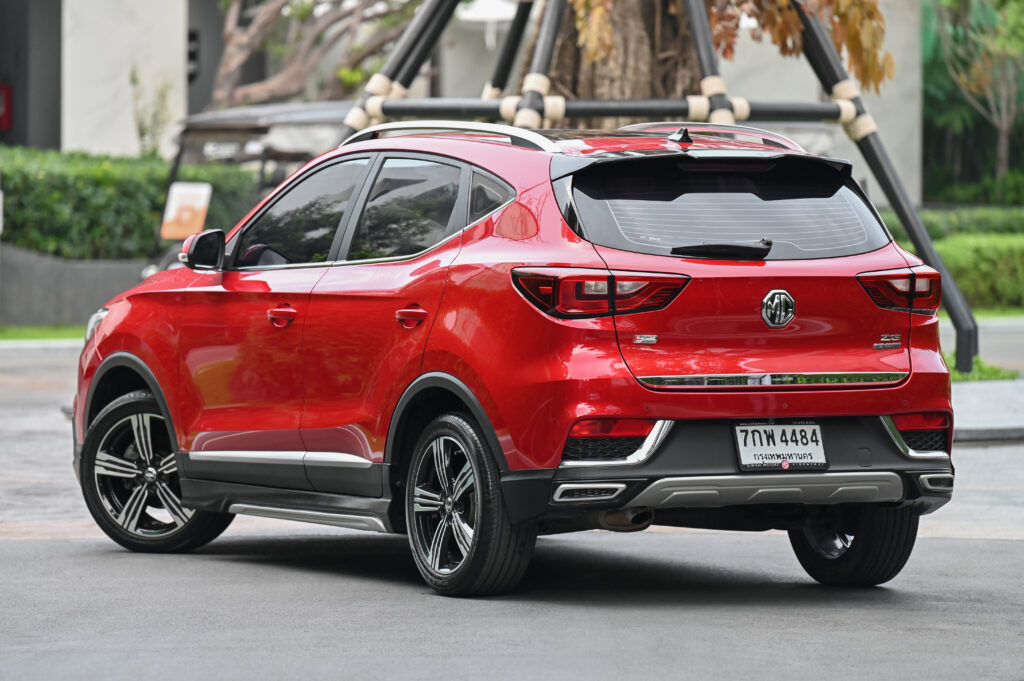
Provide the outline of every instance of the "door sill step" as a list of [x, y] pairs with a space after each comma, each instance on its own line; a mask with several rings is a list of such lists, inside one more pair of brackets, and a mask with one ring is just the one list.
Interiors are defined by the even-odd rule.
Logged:
[[329, 525], [351, 529], [379, 532], [387, 532], [385, 525], [376, 517], [368, 516], [284, 508], [236, 503], [229, 506], [229, 513], [249, 515]]

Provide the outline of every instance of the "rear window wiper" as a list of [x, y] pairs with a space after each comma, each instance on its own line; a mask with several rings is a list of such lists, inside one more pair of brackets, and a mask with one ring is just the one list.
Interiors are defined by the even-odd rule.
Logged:
[[713, 259], [762, 260], [770, 253], [773, 243], [771, 239], [764, 238], [756, 243], [707, 243], [679, 246], [672, 248], [670, 253], [674, 255]]

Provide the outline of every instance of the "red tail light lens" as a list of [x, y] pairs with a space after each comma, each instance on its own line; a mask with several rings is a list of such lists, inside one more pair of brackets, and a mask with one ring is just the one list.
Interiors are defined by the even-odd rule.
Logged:
[[929, 268], [921, 267], [913, 269], [905, 269], [863, 274], [858, 276], [861, 285], [876, 304], [883, 308], [930, 315], [936, 314], [941, 301], [941, 278], [938, 272]]
[[569, 438], [616, 437], [646, 437], [652, 430], [655, 422], [651, 420], [639, 419], [590, 419], [577, 422], [570, 431]]
[[563, 268], [522, 268], [513, 270], [512, 275], [515, 286], [530, 302], [549, 315], [560, 318], [585, 318], [650, 311], [666, 307], [683, 289], [689, 281], [688, 276], [649, 273], [617, 272]]
[[950, 423], [949, 415], [944, 412], [927, 412], [925, 413], [897, 414], [891, 417], [894, 424], [899, 431], [910, 431], [935, 430], [948, 428]]

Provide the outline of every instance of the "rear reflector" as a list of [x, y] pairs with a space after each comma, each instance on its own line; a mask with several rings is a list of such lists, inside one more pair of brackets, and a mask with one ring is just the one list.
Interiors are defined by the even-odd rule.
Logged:
[[680, 293], [690, 279], [684, 275], [562, 268], [519, 268], [512, 271], [514, 285], [530, 302], [547, 314], [560, 318], [585, 318], [650, 311], [664, 308]]
[[891, 417], [896, 428], [900, 431], [910, 431], [931, 430], [948, 428], [950, 422], [949, 415], [944, 412], [927, 412], [925, 413], [897, 414]]
[[867, 293], [879, 307], [928, 315], [936, 314], [941, 301], [941, 278], [938, 272], [927, 267], [911, 268], [879, 272], [875, 272], [858, 275], [858, 279]]
[[653, 428], [655, 421], [643, 419], [590, 419], [577, 422], [570, 431], [569, 438], [618, 437], [646, 437]]

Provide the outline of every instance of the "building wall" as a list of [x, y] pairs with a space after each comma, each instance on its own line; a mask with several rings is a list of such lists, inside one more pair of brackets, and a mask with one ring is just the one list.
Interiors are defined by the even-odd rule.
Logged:
[[8, 82], [12, 89], [12, 127], [8, 132], [0, 132], [0, 143], [26, 145], [44, 148], [57, 148], [60, 142], [61, 74], [61, 0], [0, 0], [0, 82]]
[[[886, 19], [887, 29], [884, 47], [892, 53], [896, 64], [894, 80], [884, 83], [880, 94], [864, 93], [864, 102], [879, 126], [879, 133], [913, 201], [920, 205], [922, 186], [921, 88], [922, 70], [920, 39], [920, 4], [915, 0], [881, 0], [880, 5]], [[744, 30], [738, 43], [734, 61], [721, 60], [720, 69], [731, 95], [745, 97], [750, 100], [823, 101], [824, 95], [809, 65], [803, 57], [781, 57], [768, 37], [758, 44]], [[840, 126], [832, 124], [781, 124], [753, 123], [791, 135], [812, 152], [850, 159], [854, 164], [854, 177], [864, 186], [875, 205], [886, 206], [887, 202], [855, 144], [849, 140]]]
[[130, 74], [134, 65], [139, 77], [141, 101], [145, 107], [151, 107], [160, 88], [167, 86], [166, 108], [170, 121], [162, 136], [160, 151], [166, 157], [174, 152], [173, 140], [186, 111], [187, 0], [63, 0], [63, 23], [61, 135], [61, 149], [120, 155], [136, 155], [139, 151]]

